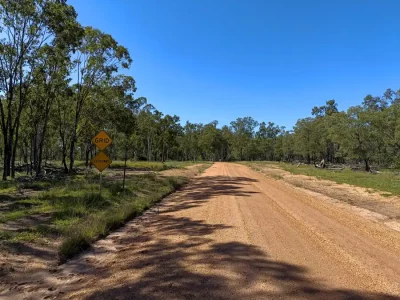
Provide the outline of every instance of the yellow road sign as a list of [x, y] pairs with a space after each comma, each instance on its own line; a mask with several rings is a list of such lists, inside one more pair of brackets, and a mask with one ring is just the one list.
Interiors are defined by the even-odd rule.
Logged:
[[112, 162], [110, 158], [103, 152], [99, 152], [91, 161], [92, 164], [101, 172], [109, 166]]
[[108, 147], [112, 142], [112, 138], [104, 131], [102, 130], [94, 137], [93, 137], [91, 141], [98, 147], [101, 151]]

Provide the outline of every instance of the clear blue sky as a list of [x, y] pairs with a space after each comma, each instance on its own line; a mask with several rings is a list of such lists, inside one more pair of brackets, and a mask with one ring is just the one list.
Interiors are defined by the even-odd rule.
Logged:
[[78, 19], [84, 25], [90, 25], [110, 34], [121, 44], [128, 48], [134, 61], [130, 73], [136, 79], [138, 90], [135, 96], [144, 96], [164, 114], [178, 114], [183, 122], [188, 121], [206, 123], [216, 119], [222, 124], [227, 124], [238, 117], [251, 116], [260, 121], [271, 121], [289, 128], [300, 118], [309, 116], [313, 106], [324, 104], [326, 100], [335, 99], [342, 110], [360, 103], [366, 94], [381, 95], [387, 88], [400, 89], [400, 0], [273, 0], [69, 0], [79, 14]]

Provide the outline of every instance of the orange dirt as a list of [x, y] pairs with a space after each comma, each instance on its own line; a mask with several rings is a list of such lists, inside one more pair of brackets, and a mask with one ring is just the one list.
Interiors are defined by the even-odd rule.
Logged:
[[[40, 297], [74, 299], [227, 299], [400, 299], [400, 232], [392, 230], [383, 224], [365, 218], [345, 206], [340, 206], [291, 187], [284, 183], [264, 176], [242, 165], [226, 163], [216, 163], [182, 190], [165, 199], [160, 205], [95, 245], [92, 250], [60, 267], [48, 276], [36, 278], [42, 282], [41, 288], [25, 289], [25, 297], [35, 299]], [[0, 295], [9, 299], [16, 299], [12, 290]]]

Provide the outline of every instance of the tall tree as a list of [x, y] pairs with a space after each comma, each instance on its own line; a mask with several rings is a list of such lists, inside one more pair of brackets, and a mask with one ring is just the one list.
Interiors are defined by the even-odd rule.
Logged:
[[127, 49], [116, 42], [111, 36], [91, 27], [86, 27], [81, 44], [78, 48], [74, 58], [75, 70], [77, 78], [77, 82], [74, 86], [75, 92], [74, 119], [70, 137], [69, 150], [69, 172], [72, 172], [74, 163], [75, 144], [80, 133], [79, 128], [79, 124], [81, 117], [82, 110], [95, 89], [105, 81], [110, 80], [115, 73], [121, 68], [129, 68], [132, 60]]
[[370, 112], [367, 111], [360, 106], [350, 107], [347, 113], [339, 113], [335, 115], [334, 124], [334, 137], [342, 146], [344, 150], [350, 158], [357, 159], [364, 162], [366, 171], [370, 171], [371, 160], [375, 158], [377, 153], [378, 148], [381, 141], [381, 137], [376, 129], [370, 124]]
[[251, 117], [246, 117], [242, 118], [238, 118], [234, 121], [231, 122], [231, 129], [233, 133], [233, 144], [237, 152], [238, 158], [239, 160], [243, 160], [245, 156], [244, 155], [247, 149], [246, 148], [254, 134], [254, 129], [258, 126], [258, 122]]
[[67, 5], [65, 1], [59, 0], [0, 0], [0, 30], [2, 34], [0, 41], [0, 90], [4, 96], [4, 101], [0, 101], [1, 128], [3, 136], [4, 152], [4, 165], [3, 180], [6, 180], [8, 175], [14, 176], [14, 170], [16, 151], [18, 140], [21, 115], [27, 103], [27, 94], [33, 80], [33, 74], [41, 55], [41, 49], [45, 46], [52, 46], [61, 44], [68, 45], [76, 43], [75, 37], [81, 27], [76, 21], [76, 13], [72, 6]]

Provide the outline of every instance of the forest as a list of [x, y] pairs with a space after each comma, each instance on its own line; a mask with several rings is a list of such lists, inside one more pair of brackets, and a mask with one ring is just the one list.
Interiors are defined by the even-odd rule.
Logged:
[[90, 139], [100, 130], [106, 130], [113, 138], [113, 143], [107, 152], [113, 160], [123, 159], [152, 161], [187, 160], [228, 161], [245, 160], [296, 161], [314, 163], [323, 159], [329, 163], [360, 163], [368, 172], [372, 165], [400, 168], [400, 90], [387, 89], [382, 96], [366, 95], [359, 104], [341, 112], [336, 101], [320, 99], [322, 106], [311, 107], [311, 116], [299, 119], [293, 129], [287, 129], [269, 121], [256, 120], [249, 116], [239, 118], [224, 126], [215, 121], [205, 124], [188, 122], [182, 124], [179, 116], [163, 114], [143, 95], [136, 95], [137, 86], [134, 78], [126, 74], [133, 62], [128, 50], [110, 35], [90, 26], [84, 27], [77, 20], [77, 12], [64, 0], [0, 0], [0, 92], [1, 156], [3, 163], [3, 180], [16, 177], [16, 172], [25, 172], [34, 176], [43, 174], [45, 165], [52, 161], [60, 161], [64, 172], [72, 175], [77, 161], [83, 161], [87, 167], [96, 150]]

